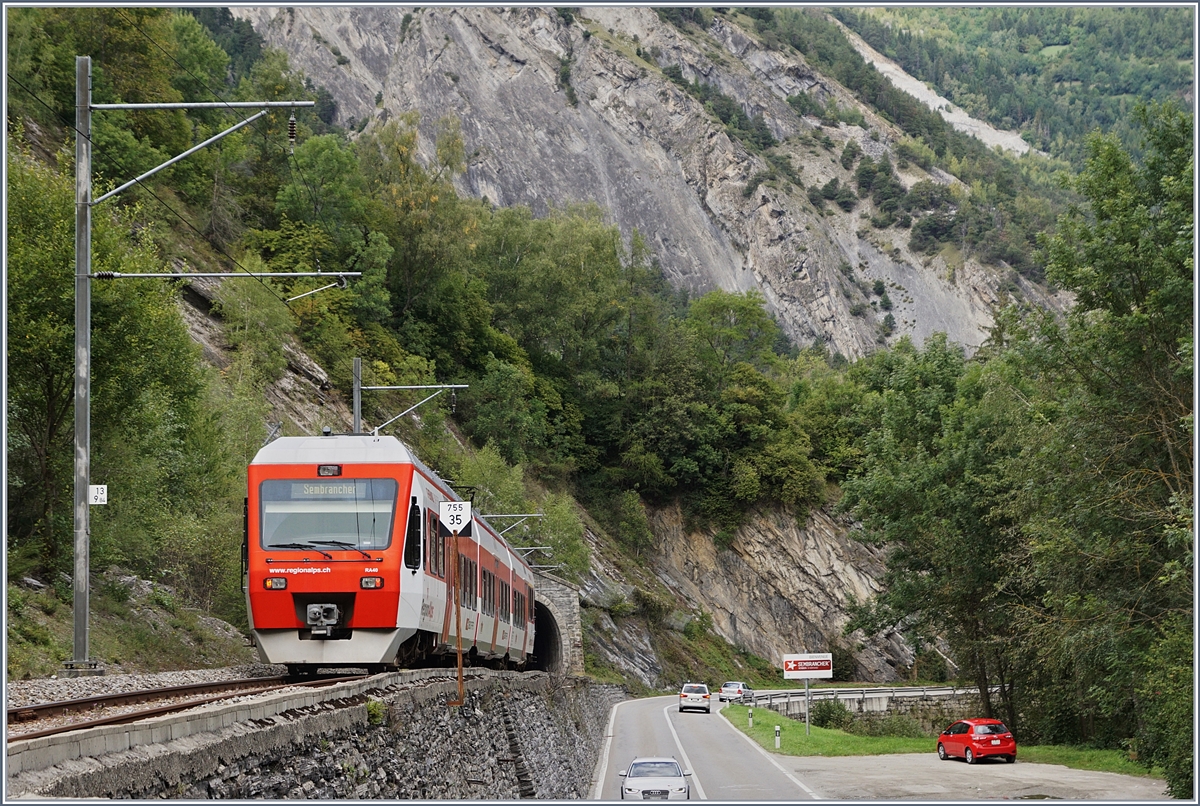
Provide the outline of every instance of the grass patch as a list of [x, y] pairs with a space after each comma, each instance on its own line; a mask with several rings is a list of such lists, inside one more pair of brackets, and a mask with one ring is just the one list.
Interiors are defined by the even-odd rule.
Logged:
[[811, 727], [811, 733], [806, 734], [804, 722], [791, 719], [762, 708], [756, 709], [753, 728], [748, 727], [748, 707], [731, 703], [720, 712], [732, 725], [745, 733], [769, 751], [774, 751], [774, 725], [780, 725], [780, 754], [796, 756], [862, 756], [904, 753], [933, 753], [936, 746], [934, 739], [885, 736], [868, 736], [852, 735], [839, 730]]
[[650, 631], [663, 670], [661, 676], [669, 690], [676, 691], [683, 682], [706, 682], [713, 693], [726, 680], [745, 681], [754, 688], [775, 688], [778, 684], [778, 677], [781, 673], [766, 660], [732, 646], [723, 638], [708, 630], [696, 630], [690, 635], [673, 631], [664, 627], [651, 626]]
[[[101, 662], [111, 673], [167, 671], [181, 669], [221, 667], [250, 663], [257, 659], [253, 649], [244, 645], [240, 637], [210, 631], [202, 621], [200, 611], [187, 606], [167, 590], [155, 588], [151, 595], [136, 599], [120, 584], [100, 576], [92, 587], [89, 624], [89, 656]], [[10, 583], [8, 590], [6, 677], [10, 680], [36, 678], [61, 673], [63, 662], [74, 657], [73, 604], [60, 602], [53, 590], [30, 591]]]
[[1109, 772], [1146, 777], [1163, 778], [1163, 771], [1157, 767], [1150, 769], [1130, 760], [1126, 751], [1111, 749], [1102, 749], [1068, 746], [1022, 746], [1018, 743], [1018, 759], [1022, 762], [1057, 764], [1074, 769]]

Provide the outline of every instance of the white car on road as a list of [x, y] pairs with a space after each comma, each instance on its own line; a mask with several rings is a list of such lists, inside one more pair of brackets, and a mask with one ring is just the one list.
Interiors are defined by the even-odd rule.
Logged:
[[690, 709], [701, 710], [711, 713], [711, 701], [709, 689], [705, 683], [684, 683], [679, 696], [679, 712]]
[[724, 683], [719, 690], [718, 695], [718, 699], [723, 702], [729, 700], [739, 699], [745, 695], [752, 694], [754, 690], [743, 682], [735, 681]]
[[678, 761], [672, 757], [640, 757], [633, 760], [627, 769], [619, 773], [622, 779], [620, 786], [621, 798], [651, 800], [690, 799], [690, 784], [686, 777], [692, 775], [692, 771], [682, 769]]

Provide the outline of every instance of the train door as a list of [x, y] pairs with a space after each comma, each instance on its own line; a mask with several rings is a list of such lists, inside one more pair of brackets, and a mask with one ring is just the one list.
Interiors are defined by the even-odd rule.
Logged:
[[443, 630], [447, 598], [447, 575], [445, 541], [438, 536], [438, 498], [432, 490], [423, 486], [425, 507], [424, 518], [424, 573], [422, 577], [421, 629], [434, 634], [438, 634]]
[[421, 505], [428, 502], [414, 473], [414, 482], [409, 502], [407, 521], [405, 525], [401, 561], [398, 575], [399, 583], [399, 593], [396, 616], [398, 625], [412, 629], [419, 629], [423, 611], [425, 586], [424, 577], [421, 572], [424, 536], [425, 508]]

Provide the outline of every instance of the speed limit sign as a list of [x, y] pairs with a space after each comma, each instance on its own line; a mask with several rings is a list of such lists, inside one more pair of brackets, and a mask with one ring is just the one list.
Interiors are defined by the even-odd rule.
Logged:
[[449, 532], [465, 536], [470, 535], [471, 513], [471, 503], [464, 501], [444, 501], [439, 503], [439, 523]]

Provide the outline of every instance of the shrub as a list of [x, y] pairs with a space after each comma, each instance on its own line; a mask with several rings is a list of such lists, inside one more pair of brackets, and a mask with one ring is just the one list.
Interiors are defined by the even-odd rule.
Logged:
[[843, 168], [848, 170], [862, 153], [861, 148], [856, 140], [850, 138], [846, 144], [841, 155], [840, 162]]
[[722, 529], [715, 534], [713, 540], [718, 549], [724, 550], [730, 548], [734, 539], [735, 535], [734, 531], [729, 529]]
[[382, 700], [372, 699], [367, 702], [366, 707], [368, 720], [368, 724], [376, 726], [383, 724], [386, 714], [387, 709], [385, 704]]
[[810, 717], [811, 724], [822, 728], [848, 730], [854, 720], [854, 715], [841, 700], [834, 698], [818, 700], [814, 703]]
[[652, 624], [661, 624], [670, 612], [671, 608], [671, 602], [653, 593], [637, 588], [634, 594], [634, 600], [640, 613]]
[[788, 103], [798, 115], [819, 116], [823, 110], [822, 106], [805, 91], [787, 98]]
[[902, 714], [862, 714], [852, 718], [851, 724], [843, 730], [849, 733], [862, 736], [885, 737], [926, 738], [928, 735], [922, 728], [918, 721], [910, 716]]
[[854, 680], [856, 663], [853, 650], [839, 639], [830, 643], [830, 652], [832, 656], [832, 680], [842, 682]]
[[711, 632], [713, 625], [713, 620], [711, 614], [705, 611], [701, 610], [698, 615], [687, 623], [684, 627], [683, 632], [686, 637], [692, 640], [696, 640]]
[[625, 596], [622, 597], [607, 608], [611, 617], [618, 618], [632, 616], [637, 610], [636, 605], [628, 600]]
[[853, 210], [857, 203], [857, 197], [848, 185], [840, 188], [835, 196], [835, 201], [844, 211], [849, 212]]

